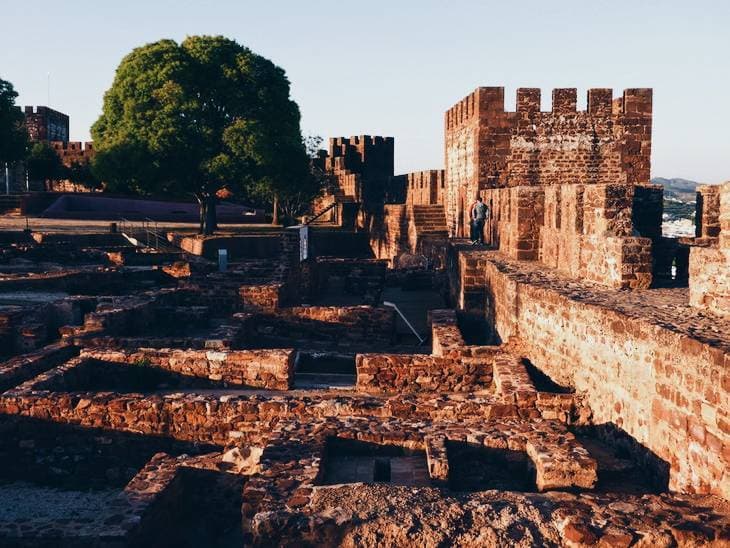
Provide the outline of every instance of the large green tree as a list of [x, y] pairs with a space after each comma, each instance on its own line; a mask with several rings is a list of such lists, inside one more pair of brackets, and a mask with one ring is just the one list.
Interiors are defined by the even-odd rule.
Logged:
[[24, 158], [27, 151], [28, 140], [27, 133], [23, 125], [24, 121], [24, 116], [20, 109], [15, 105], [15, 100], [18, 95], [13, 86], [10, 82], [0, 79], [0, 164], [5, 165], [6, 163], [11, 164]]
[[275, 220], [278, 212], [277, 201], [315, 183], [309, 172], [307, 157], [301, 134], [299, 109], [289, 96], [289, 83], [282, 69], [234, 41], [220, 36], [192, 36], [179, 44], [172, 40], [163, 40], [135, 49], [121, 61], [112, 85], [105, 95], [102, 115], [91, 129], [97, 152], [94, 167], [95, 174], [112, 190], [183, 197], [194, 195], [201, 205], [201, 232], [208, 233], [214, 229], [216, 193], [225, 188], [246, 199], [273, 204]]

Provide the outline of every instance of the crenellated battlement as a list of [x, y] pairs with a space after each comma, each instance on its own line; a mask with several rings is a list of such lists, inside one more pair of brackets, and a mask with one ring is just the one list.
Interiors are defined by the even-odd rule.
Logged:
[[650, 167], [652, 111], [652, 90], [647, 88], [628, 88], [615, 98], [611, 88], [592, 88], [587, 90], [586, 109], [578, 109], [578, 90], [574, 88], [557, 88], [552, 90], [550, 110], [542, 111], [542, 93], [540, 88], [520, 88], [516, 90], [515, 111], [506, 111], [504, 87], [479, 87], [445, 112], [446, 174], [445, 204], [452, 235], [462, 235], [468, 233], [468, 215], [465, 210], [479, 192], [494, 188], [553, 185], [569, 183], [586, 185], [643, 183], [649, 181]]
[[329, 143], [329, 157], [345, 156], [354, 150], [358, 151], [361, 155], [367, 149], [382, 149], [386, 154], [393, 151], [394, 145], [394, 138], [390, 137], [363, 135], [358, 136], [344, 137], [338, 137], [330, 138]]
[[448, 130], [481, 117], [496, 117], [500, 115], [531, 114], [537, 113], [558, 115], [585, 114], [592, 116], [627, 116], [652, 117], [652, 90], [648, 88], [631, 88], [624, 90], [621, 96], [614, 98], [612, 88], [592, 88], [587, 90], [587, 110], [577, 110], [577, 88], [557, 88], [552, 90], [552, 102], [550, 111], [541, 111], [541, 88], [517, 88], [516, 93], [516, 111], [507, 111], [505, 107], [503, 87], [479, 87], [445, 112], [445, 125]]
[[65, 142], [59, 141], [54, 141], [50, 143], [50, 144], [53, 149], [57, 151], [67, 151], [84, 152], [88, 153], [94, 151], [93, 142], [91, 141], [86, 142], [72, 141]]
[[61, 160], [63, 164], [69, 167], [73, 164], [81, 164], [88, 163], [94, 156], [96, 152], [92, 142], [73, 142], [53, 141], [49, 144], [54, 150]]

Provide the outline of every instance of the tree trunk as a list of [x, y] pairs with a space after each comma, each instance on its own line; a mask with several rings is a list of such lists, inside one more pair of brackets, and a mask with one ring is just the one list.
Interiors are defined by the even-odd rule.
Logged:
[[204, 234], [205, 226], [207, 203], [202, 197], [196, 196], [199, 202], [199, 234]]
[[205, 223], [204, 232], [202, 232], [206, 235], [212, 234], [217, 227], [216, 202], [216, 198], [213, 194], [206, 199]]
[[272, 224], [274, 225], [278, 225], [279, 223], [279, 206], [278, 202], [279, 202], [277, 193], [275, 194], [273, 198], [273, 205]]

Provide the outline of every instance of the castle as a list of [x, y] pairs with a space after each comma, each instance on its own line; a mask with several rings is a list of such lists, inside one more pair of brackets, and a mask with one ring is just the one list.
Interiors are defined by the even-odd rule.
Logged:
[[[393, 137], [335, 137], [314, 161], [331, 182], [306, 225], [200, 236], [125, 223], [103, 232], [7, 230], [0, 237], [0, 356], [1, 499], [34, 502], [0, 515], [0, 542], [24, 545], [50, 544], [306, 546], [454, 545], [477, 546], [726, 546], [730, 533], [730, 183], [698, 187], [695, 237], [669, 238], [662, 234], [662, 187], [649, 183], [652, 131], [652, 90], [631, 88], [614, 100], [610, 89], [589, 89], [586, 111], [577, 111], [576, 89], [555, 89], [551, 111], [541, 112], [539, 89], [519, 89], [516, 112], [505, 112], [503, 88], [479, 88], [445, 112], [445, 169], [395, 174]], [[485, 246], [470, 245], [465, 237], [471, 204], [478, 193], [490, 207]], [[88, 150], [69, 144], [56, 150], [70, 159], [86, 156]], [[215, 264], [223, 248], [228, 262]]]
[[[70, 121], [69, 116], [46, 106], [25, 106], [23, 110], [25, 127], [31, 142], [44, 142], [49, 144], [57, 154], [61, 164], [67, 168], [71, 168], [75, 165], [86, 165], [90, 163], [95, 153], [92, 142], [74, 142], [69, 140], [70, 132]], [[85, 192], [90, 190], [84, 186], [64, 179], [41, 181], [31, 179], [24, 164], [18, 163], [10, 168], [8, 175], [8, 187], [11, 193], [21, 193], [30, 191]]]

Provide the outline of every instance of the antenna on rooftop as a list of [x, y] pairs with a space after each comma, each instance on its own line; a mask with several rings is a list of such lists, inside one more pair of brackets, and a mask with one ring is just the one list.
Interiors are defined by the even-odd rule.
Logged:
[[49, 71], [47, 74], [47, 103], [48, 107], [50, 107], [51, 95], [51, 76]]

